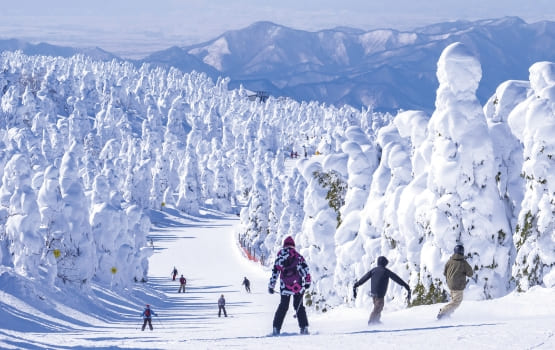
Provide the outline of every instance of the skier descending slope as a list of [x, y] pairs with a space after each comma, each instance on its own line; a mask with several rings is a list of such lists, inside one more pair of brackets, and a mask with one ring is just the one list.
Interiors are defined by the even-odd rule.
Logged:
[[143, 318], [143, 322], [142, 329], [140, 330], [144, 331], [147, 324], [148, 322], [148, 325], [151, 331], [153, 330], [152, 321], [152, 315], [157, 316], [157, 314], [151, 309], [149, 304], [147, 304], [144, 310], [141, 315]]
[[242, 285], [244, 285], [246, 291], [249, 293], [251, 292], [250, 287], [250, 281], [246, 278], [248, 277], [244, 277], [244, 279]]
[[290, 236], [284, 240], [283, 248], [278, 253], [274, 265], [269, 285], [269, 293], [273, 295], [275, 286], [278, 276], [280, 276], [280, 289], [281, 299], [273, 321], [273, 335], [279, 335], [287, 311], [289, 307], [290, 298], [293, 294], [293, 304], [300, 329], [300, 334], [308, 334], [308, 321], [305, 308], [302, 299], [305, 291], [310, 287], [311, 279], [308, 266], [303, 257], [295, 249], [295, 243], [292, 237]]
[[[467, 288], [472, 299], [487, 299], [503, 296], [511, 289], [510, 272], [514, 252], [510, 223], [506, 211], [511, 204], [503, 202], [503, 196], [495, 175], [499, 166], [494, 151], [492, 139], [484, 113], [476, 94], [482, 75], [481, 65], [474, 53], [462, 43], [452, 43], [442, 53], [437, 64], [437, 76], [439, 84], [436, 101], [436, 109], [429, 120], [426, 138], [420, 146], [420, 159], [429, 159], [427, 169], [419, 174], [416, 182], [427, 183], [415, 199], [402, 198], [419, 204], [412, 214], [416, 221], [409, 225], [426, 228], [432, 234], [424, 236], [419, 254], [413, 254], [414, 260], [408, 262], [420, 267], [411, 273], [425, 288], [424, 294], [431, 291], [432, 286], [437, 290], [442, 289], [445, 283], [441, 261], [446, 262], [456, 244], [461, 243], [472, 253], [467, 259], [469, 264], [476, 268]], [[400, 230], [414, 230], [408, 225], [403, 225]]]

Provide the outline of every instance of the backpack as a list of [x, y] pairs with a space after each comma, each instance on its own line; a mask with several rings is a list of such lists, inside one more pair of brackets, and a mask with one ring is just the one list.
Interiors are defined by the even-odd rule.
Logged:
[[144, 312], [144, 314], [146, 318], [150, 318], [151, 316], [151, 310], [148, 308], [146, 308]]
[[298, 256], [297, 252], [292, 249], [289, 251], [290, 255], [283, 265], [283, 269], [281, 273], [281, 278], [287, 290], [289, 290], [295, 293], [299, 292], [302, 288], [301, 283], [302, 279], [298, 270], [297, 271], [297, 266]]

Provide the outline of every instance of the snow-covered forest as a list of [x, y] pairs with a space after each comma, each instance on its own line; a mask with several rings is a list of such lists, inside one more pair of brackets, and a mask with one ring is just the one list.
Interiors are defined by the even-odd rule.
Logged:
[[[530, 67], [530, 81], [506, 81], [483, 107], [475, 96], [482, 75], [480, 63], [461, 43], [448, 46], [438, 58], [437, 73], [439, 84], [433, 115], [418, 111], [401, 111], [396, 115], [373, 113], [371, 109], [342, 108], [271, 97], [263, 103], [245, 89], [229, 90], [228, 79], [210, 80], [206, 75], [117, 62], [96, 62], [84, 56], [61, 58], [4, 53], [0, 57], [0, 262], [0, 271], [54, 288], [79, 290], [86, 294], [95, 283], [123, 292], [148, 278], [150, 210], [168, 206], [194, 216], [203, 207], [240, 215], [241, 227], [238, 243], [257, 261], [268, 266], [287, 235], [292, 235], [310, 266], [314, 282], [306, 303], [316, 310], [326, 310], [351, 301], [351, 285], [374, 264], [380, 254], [388, 257], [391, 269], [408, 281], [413, 291], [413, 305], [444, 301], [447, 293], [442, 269], [456, 243], [463, 243], [475, 273], [466, 290], [470, 299], [496, 298], [515, 290], [524, 291], [535, 285], [555, 287], [555, 158], [555, 63], [539, 62]], [[403, 303], [401, 286], [393, 286], [388, 296], [395, 303]], [[356, 301], [357, 306], [370, 305], [367, 284]]]

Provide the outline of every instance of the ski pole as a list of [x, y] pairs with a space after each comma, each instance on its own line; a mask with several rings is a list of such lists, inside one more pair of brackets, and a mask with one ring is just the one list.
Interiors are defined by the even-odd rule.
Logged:
[[[296, 318], [297, 318], [298, 313], [298, 309], [299, 310], [301, 305], [302, 305], [303, 300], [302, 299], [302, 295], [301, 298], [297, 307], [295, 310], [295, 313], [293, 317]], [[304, 292], [303, 295], [304, 297]]]
[[159, 323], [161, 328], [164, 329], [166, 328], [162, 325], [162, 324], [159, 318], [156, 316], [156, 320], [157, 319]]

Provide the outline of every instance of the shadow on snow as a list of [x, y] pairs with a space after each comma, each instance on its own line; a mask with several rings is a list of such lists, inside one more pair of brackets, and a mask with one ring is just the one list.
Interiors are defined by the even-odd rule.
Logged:
[[426, 331], [431, 330], [429, 331], [437, 330], [453, 328], [479, 327], [488, 326], [494, 326], [499, 324], [497, 323], [483, 323], [481, 324], [469, 324], [436, 326], [424, 327], [409, 328], [403, 329], [377, 329], [367, 330], [352, 332], [344, 333], [347, 334], [362, 334], [383, 333], [409, 332], [416, 331]]

